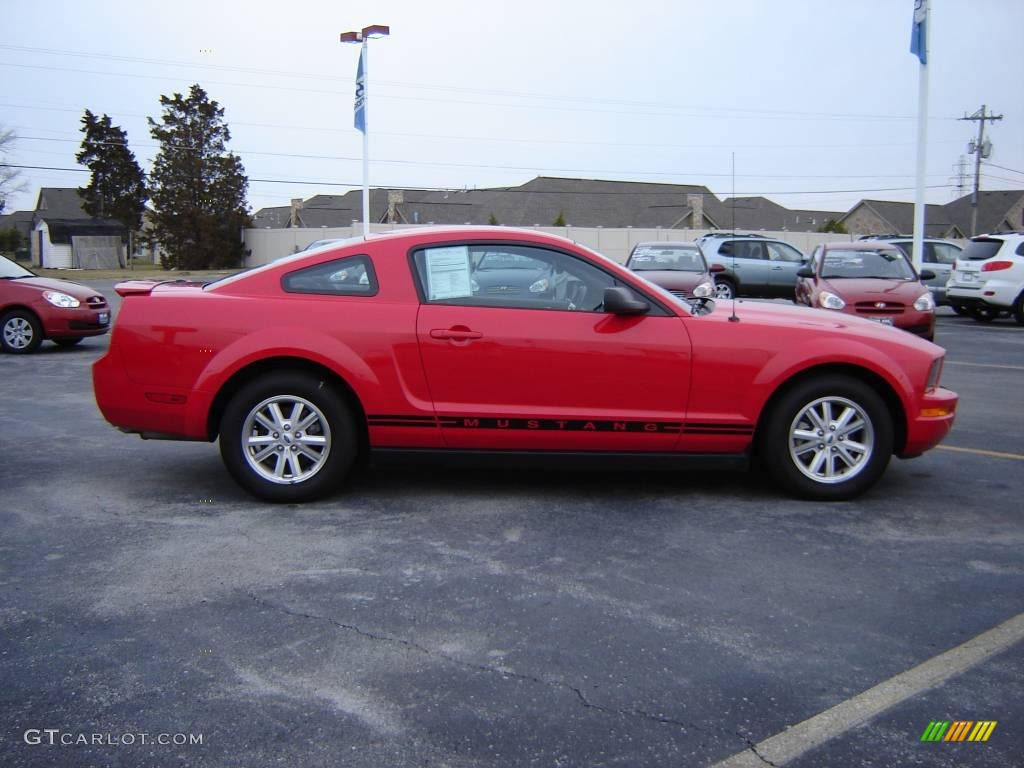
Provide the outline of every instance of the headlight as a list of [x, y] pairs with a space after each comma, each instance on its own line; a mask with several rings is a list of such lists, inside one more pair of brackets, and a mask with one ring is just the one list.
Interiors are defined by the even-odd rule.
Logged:
[[930, 367], [925, 389], [928, 391], [934, 390], [938, 386], [944, 361], [944, 356], [935, 359]]
[[64, 293], [53, 291], [44, 291], [43, 296], [48, 302], [55, 306], [63, 308], [75, 308], [80, 306], [79, 300], [71, 296]]
[[935, 309], [935, 305], [933, 297], [930, 291], [923, 294], [913, 303], [913, 308], [918, 311], [931, 311]]
[[710, 282], [703, 282], [695, 287], [692, 293], [695, 298], [703, 298], [710, 297], [713, 293], [713, 284]]
[[542, 278], [531, 284], [529, 288], [529, 292], [534, 293], [539, 293], [543, 292], [547, 290], [549, 286], [549, 282], [547, 278]]
[[819, 303], [823, 308], [835, 310], [842, 310], [845, 306], [845, 301], [835, 294], [827, 291], [822, 291], [819, 295]]

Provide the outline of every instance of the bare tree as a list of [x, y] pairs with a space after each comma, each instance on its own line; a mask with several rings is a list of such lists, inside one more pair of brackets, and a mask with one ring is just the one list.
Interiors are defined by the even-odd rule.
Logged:
[[4, 211], [7, 199], [10, 195], [24, 191], [27, 187], [26, 182], [20, 181], [21, 170], [11, 165], [7, 154], [12, 150], [17, 137], [13, 130], [7, 129], [0, 126], [0, 214]]

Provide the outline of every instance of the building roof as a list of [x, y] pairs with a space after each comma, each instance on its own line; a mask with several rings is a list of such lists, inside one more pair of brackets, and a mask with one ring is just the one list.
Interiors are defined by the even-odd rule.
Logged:
[[41, 188], [39, 193], [35, 212], [39, 218], [80, 219], [87, 219], [91, 218], [85, 211], [83, 207], [84, 201], [79, 192], [78, 188]]
[[[1016, 221], [1007, 220], [1008, 215], [1013, 207], [1024, 197], [1024, 190], [979, 191], [977, 217], [977, 234], [1009, 229], [1013, 230], [1024, 229], [1024, 219], [1018, 216]], [[966, 236], [970, 236], [972, 215], [970, 194], [944, 205], [946, 214]]]
[[20, 232], [23, 236], [27, 237], [31, 230], [35, 211], [15, 211], [9, 214], [0, 215], [0, 229], [6, 229], [13, 228]]
[[[909, 234], [913, 232], [914, 224], [914, 204], [907, 202], [887, 201], [866, 199], [860, 201], [841, 217], [840, 221], [844, 220], [862, 206], [867, 207], [887, 223], [888, 234]], [[925, 236], [941, 238], [948, 235], [955, 225], [944, 206], [936, 204], [926, 204], [925, 209]]]
[[70, 244], [74, 236], [120, 236], [124, 239], [127, 235], [127, 228], [119, 222], [111, 220], [91, 219], [66, 219], [46, 218], [45, 220], [49, 235], [50, 242], [56, 244]]
[[286, 228], [289, 223], [291, 210], [290, 206], [280, 206], [264, 208], [254, 214], [252, 227], [256, 228]]

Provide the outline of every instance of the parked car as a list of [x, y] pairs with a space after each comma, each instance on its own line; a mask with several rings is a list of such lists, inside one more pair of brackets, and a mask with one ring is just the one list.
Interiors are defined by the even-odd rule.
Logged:
[[894, 246], [876, 242], [820, 244], [812, 254], [810, 265], [800, 271], [794, 297], [796, 303], [855, 315], [908, 331], [931, 341], [935, 331], [935, 304], [931, 293], [922, 281], [935, 276], [926, 269], [918, 276], [904, 251]]
[[46, 338], [61, 346], [73, 346], [87, 337], [106, 334], [110, 326], [110, 310], [104, 295], [90, 288], [70, 281], [42, 277], [0, 255], [0, 348], [6, 353], [23, 354], [34, 352]]
[[721, 271], [715, 274], [716, 298], [728, 299], [738, 296], [776, 298], [791, 298], [796, 281], [796, 273], [807, 261], [806, 256], [793, 246], [782, 241], [751, 234], [727, 234], [717, 233], [704, 236], [698, 242], [711, 268], [721, 267]]
[[707, 298], [714, 295], [715, 287], [714, 279], [701, 251], [695, 243], [658, 241], [639, 243], [634, 247], [626, 263], [626, 267], [681, 298]]
[[[934, 238], [924, 238], [923, 243], [922, 268], [934, 273], [934, 278], [924, 281], [932, 293], [937, 306], [949, 305], [946, 295], [946, 285], [951, 275], [954, 266], [962, 250], [961, 246], [945, 240]], [[914, 259], [912, 235], [872, 235], [859, 238], [860, 241], [882, 242], [897, 246], [905, 252], [913, 264]], [[961, 307], [957, 314], [964, 313]]]
[[1024, 324], [1024, 232], [1004, 232], [984, 235], [972, 238], [957, 261], [953, 273], [947, 286], [947, 296], [952, 306], [963, 308], [978, 320], [989, 322], [1006, 313], [1012, 313], [1017, 323]]
[[[945, 351], [931, 343], [852, 317], [838, 324], [834, 314], [768, 303], [681, 300], [615, 262], [569, 240], [528, 229], [455, 227], [387, 233], [289, 257], [202, 286], [135, 281], [115, 286], [124, 298], [107, 354], [92, 367], [98, 408], [112, 425], [145, 437], [219, 442], [222, 458], [237, 483], [269, 502], [299, 502], [324, 496], [341, 484], [361, 455], [444, 456], [450, 460], [532, 460], [550, 468], [560, 461], [613, 460], [616, 465], [756, 459], [785, 490], [821, 500], [847, 499], [864, 492], [878, 480], [892, 456], [915, 457], [942, 441], [952, 426], [958, 396], [938, 385]], [[564, 291], [489, 292], [475, 288], [485, 258], [547, 265], [545, 275], [564, 275]], [[367, 280], [333, 280], [340, 270], [367, 275]]]

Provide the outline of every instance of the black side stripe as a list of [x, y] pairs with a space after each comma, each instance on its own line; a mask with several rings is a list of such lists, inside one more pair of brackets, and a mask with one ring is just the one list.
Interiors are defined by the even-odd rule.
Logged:
[[696, 435], [751, 435], [755, 428], [751, 425], [712, 423], [689, 423], [654, 421], [593, 419], [562, 419], [542, 418], [465, 416], [369, 415], [368, 420], [370, 426], [387, 427], [414, 427], [543, 431], [650, 433], [678, 433]]

